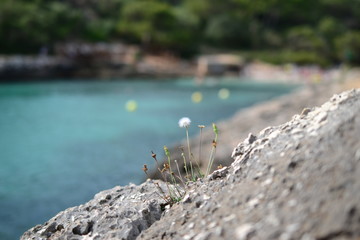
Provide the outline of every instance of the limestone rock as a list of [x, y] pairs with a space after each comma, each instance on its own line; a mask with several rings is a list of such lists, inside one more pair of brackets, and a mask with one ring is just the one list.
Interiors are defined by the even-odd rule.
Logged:
[[[269, 127], [252, 137], [241, 143], [233, 155], [235, 159], [225, 177], [198, 184], [187, 196], [192, 202], [176, 205], [159, 220], [141, 234], [137, 239], [195, 239], [206, 234], [206, 239], [335, 239], [358, 239], [360, 235], [360, 117], [360, 90], [353, 90], [335, 96], [328, 102], [301, 115], [295, 115], [290, 121], [278, 126]], [[203, 195], [211, 197], [205, 201]]]
[[[82, 205], [68, 209], [58, 214], [43, 225], [39, 225], [25, 232], [21, 240], [70, 239], [134, 239], [144, 230], [153, 224], [152, 223], [160, 219], [162, 213], [161, 206], [164, 202], [158, 195], [158, 190], [151, 180], [139, 186], [131, 184], [124, 187], [118, 187], [98, 193], [92, 200]], [[158, 185], [164, 187], [160, 181]]]
[[315, 107], [299, 113], [280, 125], [268, 127], [256, 134], [252, 134], [234, 150], [234, 161], [230, 166], [213, 174], [207, 179], [191, 183], [186, 189], [186, 194], [183, 200], [162, 212], [161, 206], [163, 202], [157, 194], [157, 189], [150, 181], [139, 186], [131, 185], [124, 187], [119, 187], [97, 194], [94, 199], [83, 205], [65, 210], [44, 224], [32, 228], [23, 235], [21, 239], [143, 239], [211, 239], [284, 239], [322, 240], [329, 239], [360, 239], [360, 89], [336, 95], [320, 107]]

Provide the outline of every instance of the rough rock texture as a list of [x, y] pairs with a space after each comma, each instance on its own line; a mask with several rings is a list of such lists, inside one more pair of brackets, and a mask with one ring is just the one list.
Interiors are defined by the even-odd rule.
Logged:
[[196, 240], [209, 239], [298, 239], [306, 240], [345, 239], [360, 239], [360, 89], [334, 96], [320, 108], [305, 109], [300, 115], [295, 115], [291, 121], [279, 126], [266, 128], [256, 135], [250, 134], [248, 138], [237, 146], [233, 152], [234, 161], [231, 166], [223, 171], [228, 172], [225, 177], [205, 183], [198, 183], [190, 189], [183, 203], [176, 205], [158, 221], [140, 235], [139, 239], [192, 239]]
[[214, 172], [206, 179], [190, 184], [182, 201], [161, 212], [161, 198], [156, 195], [157, 190], [150, 181], [138, 186], [118, 187], [98, 194], [94, 199], [84, 205], [66, 210], [60, 213], [44, 225], [34, 227], [24, 234], [22, 239], [183, 239], [203, 240], [208, 239], [290, 239], [313, 240], [348, 239], [360, 239], [360, 89], [337, 94], [320, 107], [303, 109], [289, 121], [279, 126], [268, 127], [259, 132], [248, 133], [248, 137], [234, 149], [232, 155], [234, 161], [230, 166]]
[[[162, 205], [164, 202], [158, 195], [158, 190], [153, 181], [149, 181], [139, 186], [133, 184], [123, 187], [116, 187], [112, 189], [101, 192], [95, 195], [94, 199], [83, 205], [71, 208], [61, 212], [43, 225], [38, 225], [24, 233], [21, 239], [25, 240], [32, 239], [36, 240], [49, 239], [62, 239], [66, 240], [89, 239], [135, 239], [142, 231], [150, 226], [154, 222], [160, 219], [162, 212]], [[163, 183], [159, 182], [158, 185], [164, 187]]]

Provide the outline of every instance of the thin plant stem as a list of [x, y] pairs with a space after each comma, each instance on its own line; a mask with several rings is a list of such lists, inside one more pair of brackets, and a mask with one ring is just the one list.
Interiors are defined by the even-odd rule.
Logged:
[[203, 127], [201, 125], [200, 130], [200, 139], [199, 152], [199, 156], [198, 157], [201, 162], [201, 157], [202, 143], [202, 131]]
[[202, 131], [205, 126], [203, 125], [198, 125], [198, 126], [200, 129], [200, 135], [199, 146], [199, 150], [198, 161], [196, 161], [196, 162], [198, 166], [198, 173], [200, 178], [203, 178], [204, 174], [201, 171], [201, 170], [200, 166], [199, 161], [201, 162], [202, 156]]
[[192, 163], [192, 156], [191, 151], [189, 138], [188, 127], [186, 127], [186, 135], [187, 139], [188, 151], [190, 166], [191, 170], [191, 177], [194, 182], [194, 175]]
[[[173, 179], [175, 180], [173, 181], [175, 181], [173, 185], [174, 187], [174, 188], [178, 194], [178, 196], [176, 197], [180, 198], [181, 198], [182, 194], [179, 189], [178, 185], [175, 179], [176, 175], [172, 172], [171, 174]], [[176, 196], [176, 194], [174, 194], [175, 198]]]
[[168, 174], [172, 175], [171, 176], [170, 178], [172, 179], [174, 183], [170, 186], [167, 181], [166, 183], [168, 187], [169, 195], [169, 196], [171, 200], [170, 204], [172, 204], [173, 201], [174, 203], [174, 199], [177, 199], [182, 198], [182, 194], [183, 195], [180, 191], [175, 179], [174, 175], [176, 176], [173, 172], [169, 172], [170, 170], [171, 169], [167, 169]]
[[172, 167], [171, 169], [171, 164], [170, 153], [167, 147], [165, 146], [164, 145], [164, 150], [166, 157], [167, 155], [169, 169], [170, 171], [170, 177], [174, 185], [175, 183], [176, 185], [176, 180], [173, 176], [172, 173], [173, 175]]
[[[177, 199], [181, 199], [182, 197], [182, 193], [180, 192], [178, 184], [175, 177], [176, 175], [172, 170], [171, 166], [171, 162], [170, 153], [167, 147], [165, 146], [164, 145], [164, 150], [166, 155], [168, 159], [168, 168], [170, 176], [170, 178], [172, 181], [174, 189], [173, 192], [170, 197], [173, 199], [175, 197]], [[178, 195], [176, 197], [176, 191]]]
[[[166, 195], [159, 185], [160, 184], [153, 182], [155, 181], [151, 181], [159, 191], [162, 194], [160, 194], [157, 192], [156, 192], [159, 197], [160, 197], [167, 202]], [[148, 178], [149, 179], [151, 179], [147, 171], [147, 168], [145, 164], [143, 170]]]
[[156, 157], [156, 153], [155, 155], [152, 151], [152, 155], [157, 165], [157, 168], [161, 175], [163, 179], [163, 180], [165, 183], [167, 187], [169, 194], [171, 194], [171, 191], [169, 185], [163, 172], [160, 167], [160, 165]]
[[189, 161], [191, 161], [191, 151], [190, 147], [189, 138], [188, 127], [186, 127], [186, 134], [188, 147]]
[[[166, 178], [162, 171], [161, 170], [160, 165], [156, 157], [157, 156], [153, 157], [157, 165], [157, 168], [160, 173], [162, 177], [164, 182], [168, 182], [166, 180]], [[153, 154], [154, 156], [154, 153]]]
[[211, 168], [213, 155], [214, 155], [214, 147], [212, 147], [209, 159], [209, 162], [207, 168], [205, 177], [206, 176], [208, 176]]
[[180, 170], [178, 164], [177, 160], [174, 160], [176, 164], [177, 169], [179, 176], [178, 177], [184, 186], [185, 186], [185, 184], [181, 176]]
[[170, 164], [171, 160], [170, 162], [170, 157], [168, 157], [169, 170], [170, 172], [171, 179], [174, 185], [175, 183], [176, 185], [176, 180], [172, 174], [173, 174], [173, 172]]
[[182, 155], [181, 153], [184, 163], [184, 168], [186, 173], [186, 177], [189, 176], [187, 168], [186, 160], [184, 152], [182, 152]]
[[206, 175], [204, 176], [208, 176], [212, 167], [214, 159], [214, 157], [216, 150], [218, 135], [218, 130], [216, 125], [214, 124], [213, 123], [213, 128], [215, 135], [215, 139], [214, 139], [210, 155], [209, 160], [208, 166], [207, 168]]
[[154, 183], [157, 187], [161, 193], [161, 194], [165, 195], [165, 193], [159, 185], [159, 184], [154, 182]]
[[191, 155], [191, 159], [195, 160], [195, 162], [198, 168], [200, 169], [200, 165], [198, 159], [195, 158], [192, 152]]
[[193, 170], [192, 162], [190, 160], [191, 174], [192, 181], [195, 181], [195, 176]]
[[200, 165], [198, 161], [194, 156], [195, 155], [191, 154], [192, 158], [195, 159], [195, 160], [197, 166], [196, 171], [200, 178], [201, 177], [202, 177], [203, 174], [201, 172]]

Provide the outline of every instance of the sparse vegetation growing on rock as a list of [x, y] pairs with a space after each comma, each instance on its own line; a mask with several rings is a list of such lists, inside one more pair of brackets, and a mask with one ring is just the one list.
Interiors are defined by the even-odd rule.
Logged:
[[[188, 157], [187, 158], [184, 152], [184, 147], [180, 147], [183, 164], [183, 168], [185, 172], [185, 176], [182, 176], [179, 165], [177, 160], [172, 161], [170, 152], [166, 145], [164, 148], [164, 152], [166, 156], [167, 160], [164, 164], [162, 168], [161, 167], [155, 153], [152, 150], [152, 157], [155, 161], [159, 172], [163, 180], [166, 184], [167, 188], [167, 193], [157, 185], [155, 186], [158, 188], [161, 198], [165, 200], [167, 204], [172, 205], [177, 202], [181, 201], [186, 193], [186, 187], [189, 182], [194, 182], [207, 176], [208, 176], [212, 168], [215, 156], [218, 136], [218, 129], [215, 123], [212, 124], [213, 129], [215, 136], [212, 142], [212, 146], [208, 162], [208, 166], [204, 175], [201, 170], [199, 162], [201, 158], [201, 149], [199, 152], [198, 158], [195, 158], [193, 153], [191, 152], [189, 136], [189, 129], [191, 122], [190, 118], [184, 117], [179, 120], [179, 128], [186, 128], [186, 136]], [[148, 171], [147, 165], [144, 165], [143, 170], [149, 179], [150, 178]], [[202, 129], [206, 126], [202, 125], [199, 125], [200, 133], [200, 137], [202, 134]], [[177, 173], [173, 171], [172, 165], [176, 166]], [[200, 146], [202, 143], [202, 138], [200, 138]], [[192, 163], [195, 161], [196, 162], [196, 166]], [[171, 163], [174, 162], [175, 164]]]

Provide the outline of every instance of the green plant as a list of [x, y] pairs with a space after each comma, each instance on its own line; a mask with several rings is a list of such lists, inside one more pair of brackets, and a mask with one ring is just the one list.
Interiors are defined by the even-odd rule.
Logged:
[[[164, 164], [162, 170], [156, 156], [155, 152], [150, 152], [152, 153], [152, 157], [155, 161], [157, 166], [157, 169], [160, 173], [162, 177], [162, 180], [165, 182], [168, 194], [166, 194], [164, 190], [160, 187], [158, 183], [154, 182], [155, 186], [159, 190], [160, 194], [159, 193], [160, 196], [167, 204], [172, 205], [175, 203], [180, 201], [183, 197], [185, 193], [185, 190], [177, 184], [175, 177], [175, 173], [171, 171], [171, 169], [170, 164], [166, 163]], [[148, 169], [146, 164], [144, 164], [143, 170], [149, 179], [150, 177], [148, 173]], [[166, 172], [170, 177], [173, 184], [171, 184], [166, 180], [168, 179], [165, 175]], [[167, 149], [165, 145], [164, 149], [166, 154], [166, 149]]]
[[213, 130], [215, 134], [215, 138], [212, 143], [212, 147], [210, 155], [207, 169], [206, 174], [206, 176], [210, 174], [209, 173], [212, 167], [214, 160], [217, 144], [218, 135], [218, 131], [217, 127], [213, 122]]
[[338, 56], [340, 60], [346, 63], [353, 64], [360, 64], [360, 31], [351, 31], [335, 39], [335, 43], [337, 51]]
[[[167, 160], [163, 165], [163, 168], [161, 168], [159, 163], [154, 152], [152, 152], [152, 158], [156, 161], [157, 169], [160, 173], [163, 180], [166, 184], [167, 189], [167, 193], [156, 183], [154, 183], [159, 190], [161, 198], [165, 200], [167, 204], [172, 205], [178, 202], [182, 199], [186, 192], [186, 188], [189, 182], [193, 182], [205, 177], [209, 175], [210, 171], [212, 168], [215, 156], [217, 144], [218, 134], [218, 130], [217, 125], [213, 123], [212, 125], [215, 136], [214, 140], [212, 142], [212, 146], [209, 158], [207, 169], [205, 174], [201, 172], [200, 163], [197, 161], [201, 159], [202, 131], [205, 126], [203, 125], [199, 125], [200, 131], [200, 144], [198, 160], [194, 158], [194, 156], [191, 151], [190, 145], [189, 134], [189, 128], [191, 121], [190, 119], [185, 117], [179, 120], [179, 127], [185, 128], [186, 132], [187, 149], [188, 151], [186, 155], [184, 149], [185, 148], [181, 147], [181, 154], [184, 166], [185, 175], [184, 179], [182, 176], [179, 165], [177, 160], [174, 161], [176, 167], [177, 173], [173, 172], [171, 156], [169, 149], [164, 145], [164, 152], [166, 156]], [[144, 165], [143, 170], [148, 177], [150, 178], [147, 172], [147, 165]], [[193, 160], [195, 160], [197, 167], [194, 171]], [[188, 155], [188, 158], [185, 156]], [[187, 167], [190, 166], [190, 169]]]
[[324, 67], [330, 64], [329, 60], [324, 56], [312, 51], [308, 51], [300, 50], [297, 51], [289, 49], [282, 49], [284, 50], [260, 51], [254, 51], [240, 52], [246, 59], [250, 61], [255, 60], [259, 60], [270, 63], [275, 64], [281, 64], [292, 63], [300, 65], [317, 64]]
[[290, 49], [297, 51], [313, 51], [318, 52], [320, 53], [324, 51], [325, 46], [325, 42], [313, 28], [305, 25], [306, 26], [298, 26], [290, 28], [290, 29], [287, 33], [287, 44]]

